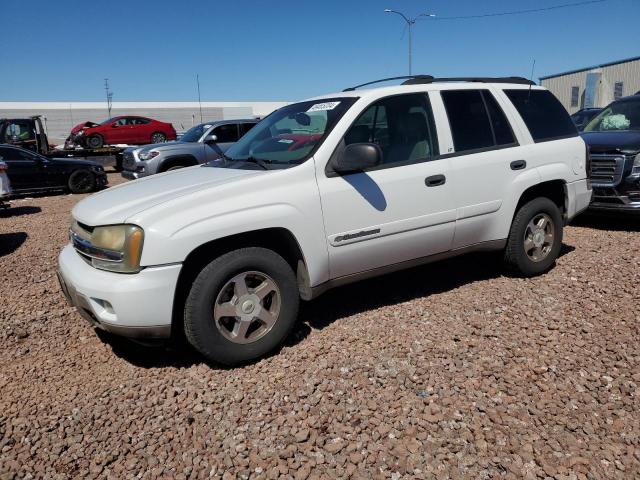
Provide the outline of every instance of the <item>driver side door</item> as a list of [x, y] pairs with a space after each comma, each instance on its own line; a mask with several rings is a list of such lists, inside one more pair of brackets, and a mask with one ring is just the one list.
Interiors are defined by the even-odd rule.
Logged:
[[449, 159], [440, 157], [435, 125], [428, 96], [425, 92], [384, 98], [367, 107], [346, 133], [334, 154], [339, 155], [346, 145], [357, 143], [375, 143], [381, 148], [383, 158], [381, 164], [366, 171], [340, 175], [326, 169], [317, 177], [323, 211], [330, 266], [330, 277], [334, 279], [409, 261], [448, 251], [451, 247], [455, 229], [456, 211], [449, 174]]

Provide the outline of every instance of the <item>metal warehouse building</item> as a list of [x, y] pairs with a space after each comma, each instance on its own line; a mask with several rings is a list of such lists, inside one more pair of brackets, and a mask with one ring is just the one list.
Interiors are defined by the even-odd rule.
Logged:
[[640, 90], [640, 57], [636, 57], [552, 75], [540, 77], [542, 86], [548, 88], [562, 103], [568, 111], [572, 114], [583, 108], [602, 107], [621, 97], [632, 95]]
[[[105, 102], [0, 102], [0, 118], [24, 118], [35, 115], [41, 115], [44, 120], [49, 138], [55, 143], [61, 143], [68, 136], [71, 129], [76, 124], [87, 121], [101, 122], [107, 118], [108, 113]], [[113, 102], [111, 116], [128, 115], [136, 115], [148, 117], [172, 123], [178, 132], [186, 130], [196, 124], [200, 123], [200, 105], [196, 102]], [[203, 121], [211, 121], [224, 119], [263, 117], [287, 103], [284, 102], [201, 102]]]

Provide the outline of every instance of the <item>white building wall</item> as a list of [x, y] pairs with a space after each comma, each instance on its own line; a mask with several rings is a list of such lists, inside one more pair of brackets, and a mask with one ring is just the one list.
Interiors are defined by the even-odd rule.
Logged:
[[[583, 108], [587, 73], [602, 73], [596, 90], [595, 107], [603, 107], [614, 101], [614, 88], [616, 82], [623, 82], [623, 89], [622, 96], [628, 96], [640, 91], [640, 58], [632, 61], [606, 66], [599, 67], [549, 78], [542, 79], [541, 84], [554, 94], [571, 114]], [[577, 107], [571, 105], [571, 89], [575, 86], [579, 86], [579, 101]]]
[[[51, 142], [56, 143], [62, 143], [74, 125], [88, 120], [98, 122], [105, 120], [108, 114], [105, 102], [0, 102], [0, 118], [23, 118], [35, 115], [41, 115], [46, 121], [47, 132]], [[183, 131], [200, 122], [200, 105], [196, 102], [113, 102], [111, 116], [126, 115], [137, 115], [149, 117], [172, 123], [177, 131]], [[202, 102], [202, 118], [205, 122], [224, 119], [264, 117], [276, 109], [287, 104], [284, 102]]]

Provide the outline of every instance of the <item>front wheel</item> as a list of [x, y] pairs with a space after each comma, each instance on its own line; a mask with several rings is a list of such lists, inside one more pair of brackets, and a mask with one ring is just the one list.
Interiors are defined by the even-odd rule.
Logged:
[[549, 199], [541, 197], [531, 200], [519, 209], [513, 220], [504, 257], [505, 262], [509, 268], [525, 277], [531, 277], [545, 272], [553, 265], [560, 252], [563, 234], [563, 226], [561, 213], [557, 205]]
[[226, 365], [238, 365], [266, 355], [282, 343], [293, 327], [297, 317], [299, 297], [295, 274], [289, 264], [278, 254], [268, 249], [252, 247], [236, 250], [223, 255], [209, 263], [195, 279], [186, 301], [184, 315], [185, 334], [190, 344], [208, 359]]
[[88, 193], [94, 190], [96, 185], [96, 180], [95, 176], [91, 171], [87, 170], [75, 170], [70, 176], [68, 182], [68, 186], [69, 190], [73, 193]]

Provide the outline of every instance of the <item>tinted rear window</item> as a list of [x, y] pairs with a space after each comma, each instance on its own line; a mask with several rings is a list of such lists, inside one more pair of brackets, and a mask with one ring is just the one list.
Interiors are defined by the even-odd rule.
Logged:
[[546, 90], [537, 90], [520, 89], [516, 90], [505, 90], [506, 94], [521, 115], [535, 142], [549, 141], [578, 135], [577, 129], [565, 109], [552, 93]]

